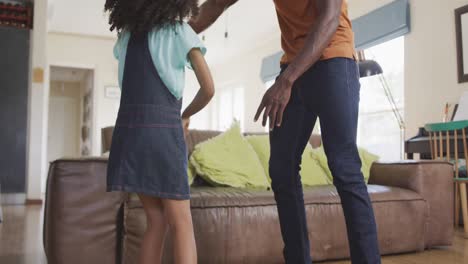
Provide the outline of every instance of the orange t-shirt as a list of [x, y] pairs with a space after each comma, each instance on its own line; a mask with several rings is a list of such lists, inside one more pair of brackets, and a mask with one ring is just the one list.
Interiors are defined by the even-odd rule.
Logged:
[[[313, 24], [315, 23], [318, 16], [315, 6], [315, 1], [328, 1], [326, 0], [274, 0], [276, 7], [280, 27], [282, 34], [282, 47], [285, 53], [281, 61], [282, 64], [287, 64], [291, 62], [304, 47], [306, 38]], [[348, 7], [347, 0], [343, 0], [341, 14], [338, 28], [328, 47], [324, 51], [321, 57], [322, 60], [339, 57], [354, 58], [355, 51], [354, 48], [354, 34], [352, 30], [351, 22], [348, 16]]]

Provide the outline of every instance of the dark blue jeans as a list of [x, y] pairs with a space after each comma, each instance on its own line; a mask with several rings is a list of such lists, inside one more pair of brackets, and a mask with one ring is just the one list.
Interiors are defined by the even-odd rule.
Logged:
[[354, 264], [380, 264], [380, 258], [374, 213], [361, 170], [361, 163], [356, 144], [356, 139], [360, 93], [359, 73], [357, 65], [354, 60], [343, 58], [337, 58], [318, 62], [297, 80], [293, 86], [291, 99], [285, 111], [282, 125], [274, 129], [270, 134], [271, 153], [270, 162], [270, 175], [272, 179], [272, 186], [277, 204], [284, 244], [284, 256], [287, 264], [312, 264], [300, 174], [301, 157], [317, 119], [319, 116], [323, 140], [323, 144], [334, 179], [334, 183], [341, 198], [346, 222], [352, 262]]

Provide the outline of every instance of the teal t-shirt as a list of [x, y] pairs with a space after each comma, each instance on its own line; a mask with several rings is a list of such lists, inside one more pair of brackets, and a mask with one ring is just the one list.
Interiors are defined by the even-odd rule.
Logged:
[[[199, 48], [204, 56], [206, 53], [206, 48], [198, 36], [187, 23], [183, 23], [172, 26], [166, 26], [158, 29], [154, 29], [148, 33], [149, 48], [153, 62], [162, 80], [172, 94], [178, 99], [182, 98], [185, 82], [185, 67], [192, 68], [187, 54], [194, 48]], [[118, 72], [119, 78], [119, 84], [122, 88], [122, 84], [127, 48], [130, 37], [130, 32], [123, 31], [119, 36], [114, 48], [114, 56], [119, 62], [119, 68]]]

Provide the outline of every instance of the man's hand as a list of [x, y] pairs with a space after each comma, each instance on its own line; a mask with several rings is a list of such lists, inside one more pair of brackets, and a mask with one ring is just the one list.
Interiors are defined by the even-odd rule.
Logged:
[[199, 9], [199, 13], [197, 17], [192, 17], [188, 23], [194, 30], [197, 34], [203, 32], [215, 22], [222, 14], [225, 10], [237, 2], [239, 0], [207, 0], [201, 5]]
[[186, 139], [189, 133], [190, 119], [190, 118], [183, 118], [182, 121], [182, 123], [184, 131], [184, 136]]
[[286, 79], [280, 76], [275, 83], [265, 94], [256, 113], [254, 121], [257, 122], [263, 110], [263, 118], [262, 125], [266, 126], [267, 119], [269, 118], [270, 124], [270, 130], [273, 130], [274, 126], [281, 126], [284, 111], [291, 97], [292, 83]]

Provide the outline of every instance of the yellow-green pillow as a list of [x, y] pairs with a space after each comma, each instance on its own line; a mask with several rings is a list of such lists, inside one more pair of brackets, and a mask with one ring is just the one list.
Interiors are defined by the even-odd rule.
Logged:
[[372, 166], [374, 162], [378, 161], [380, 158], [380, 157], [372, 153], [363, 148], [358, 148], [359, 153], [362, 163], [362, 172], [363, 172], [366, 183], [367, 183], [370, 177], [370, 171]]
[[[326, 185], [331, 184], [325, 172], [321, 167], [317, 161], [313, 159], [311, 155], [312, 147], [308, 144], [302, 156], [301, 175], [301, 181], [304, 186], [309, 186]], [[269, 166], [270, 150], [269, 137], [266, 135], [247, 136], [247, 140], [251, 145], [257, 154], [262, 165], [268, 178], [269, 182], [271, 182], [269, 175]]]
[[255, 188], [268, 188], [269, 184], [263, 168], [255, 152], [252, 147], [244, 138], [241, 133], [239, 124], [235, 123], [228, 131], [216, 137], [197, 145], [191, 156], [190, 161], [191, 165], [195, 168], [196, 173], [205, 180], [215, 186], [228, 186], [242, 188], [250, 187]]
[[[358, 148], [359, 155], [361, 159], [362, 163], [361, 172], [363, 173], [366, 184], [367, 183], [369, 179], [370, 175], [370, 170], [373, 163], [379, 159], [379, 157], [378, 156], [371, 153], [362, 148]], [[320, 165], [325, 171], [329, 181], [333, 181], [333, 177], [331, 172], [329, 168], [327, 159], [323, 146], [320, 147], [312, 151], [312, 157], [316, 160], [317, 160]]]
[[261, 164], [265, 172], [265, 175], [268, 176], [268, 181], [271, 182], [271, 180], [269, 176], [269, 164], [270, 152], [269, 137], [266, 135], [263, 135], [259, 136], [247, 136], [246, 139], [256, 153]]
[[192, 185], [194, 181], [196, 176], [196, 172], [193, 170], [195, 170], [191, 164], [190, 165], [190, 161], [188, 164], [187, 173], [188, 177], [189, 185]]

